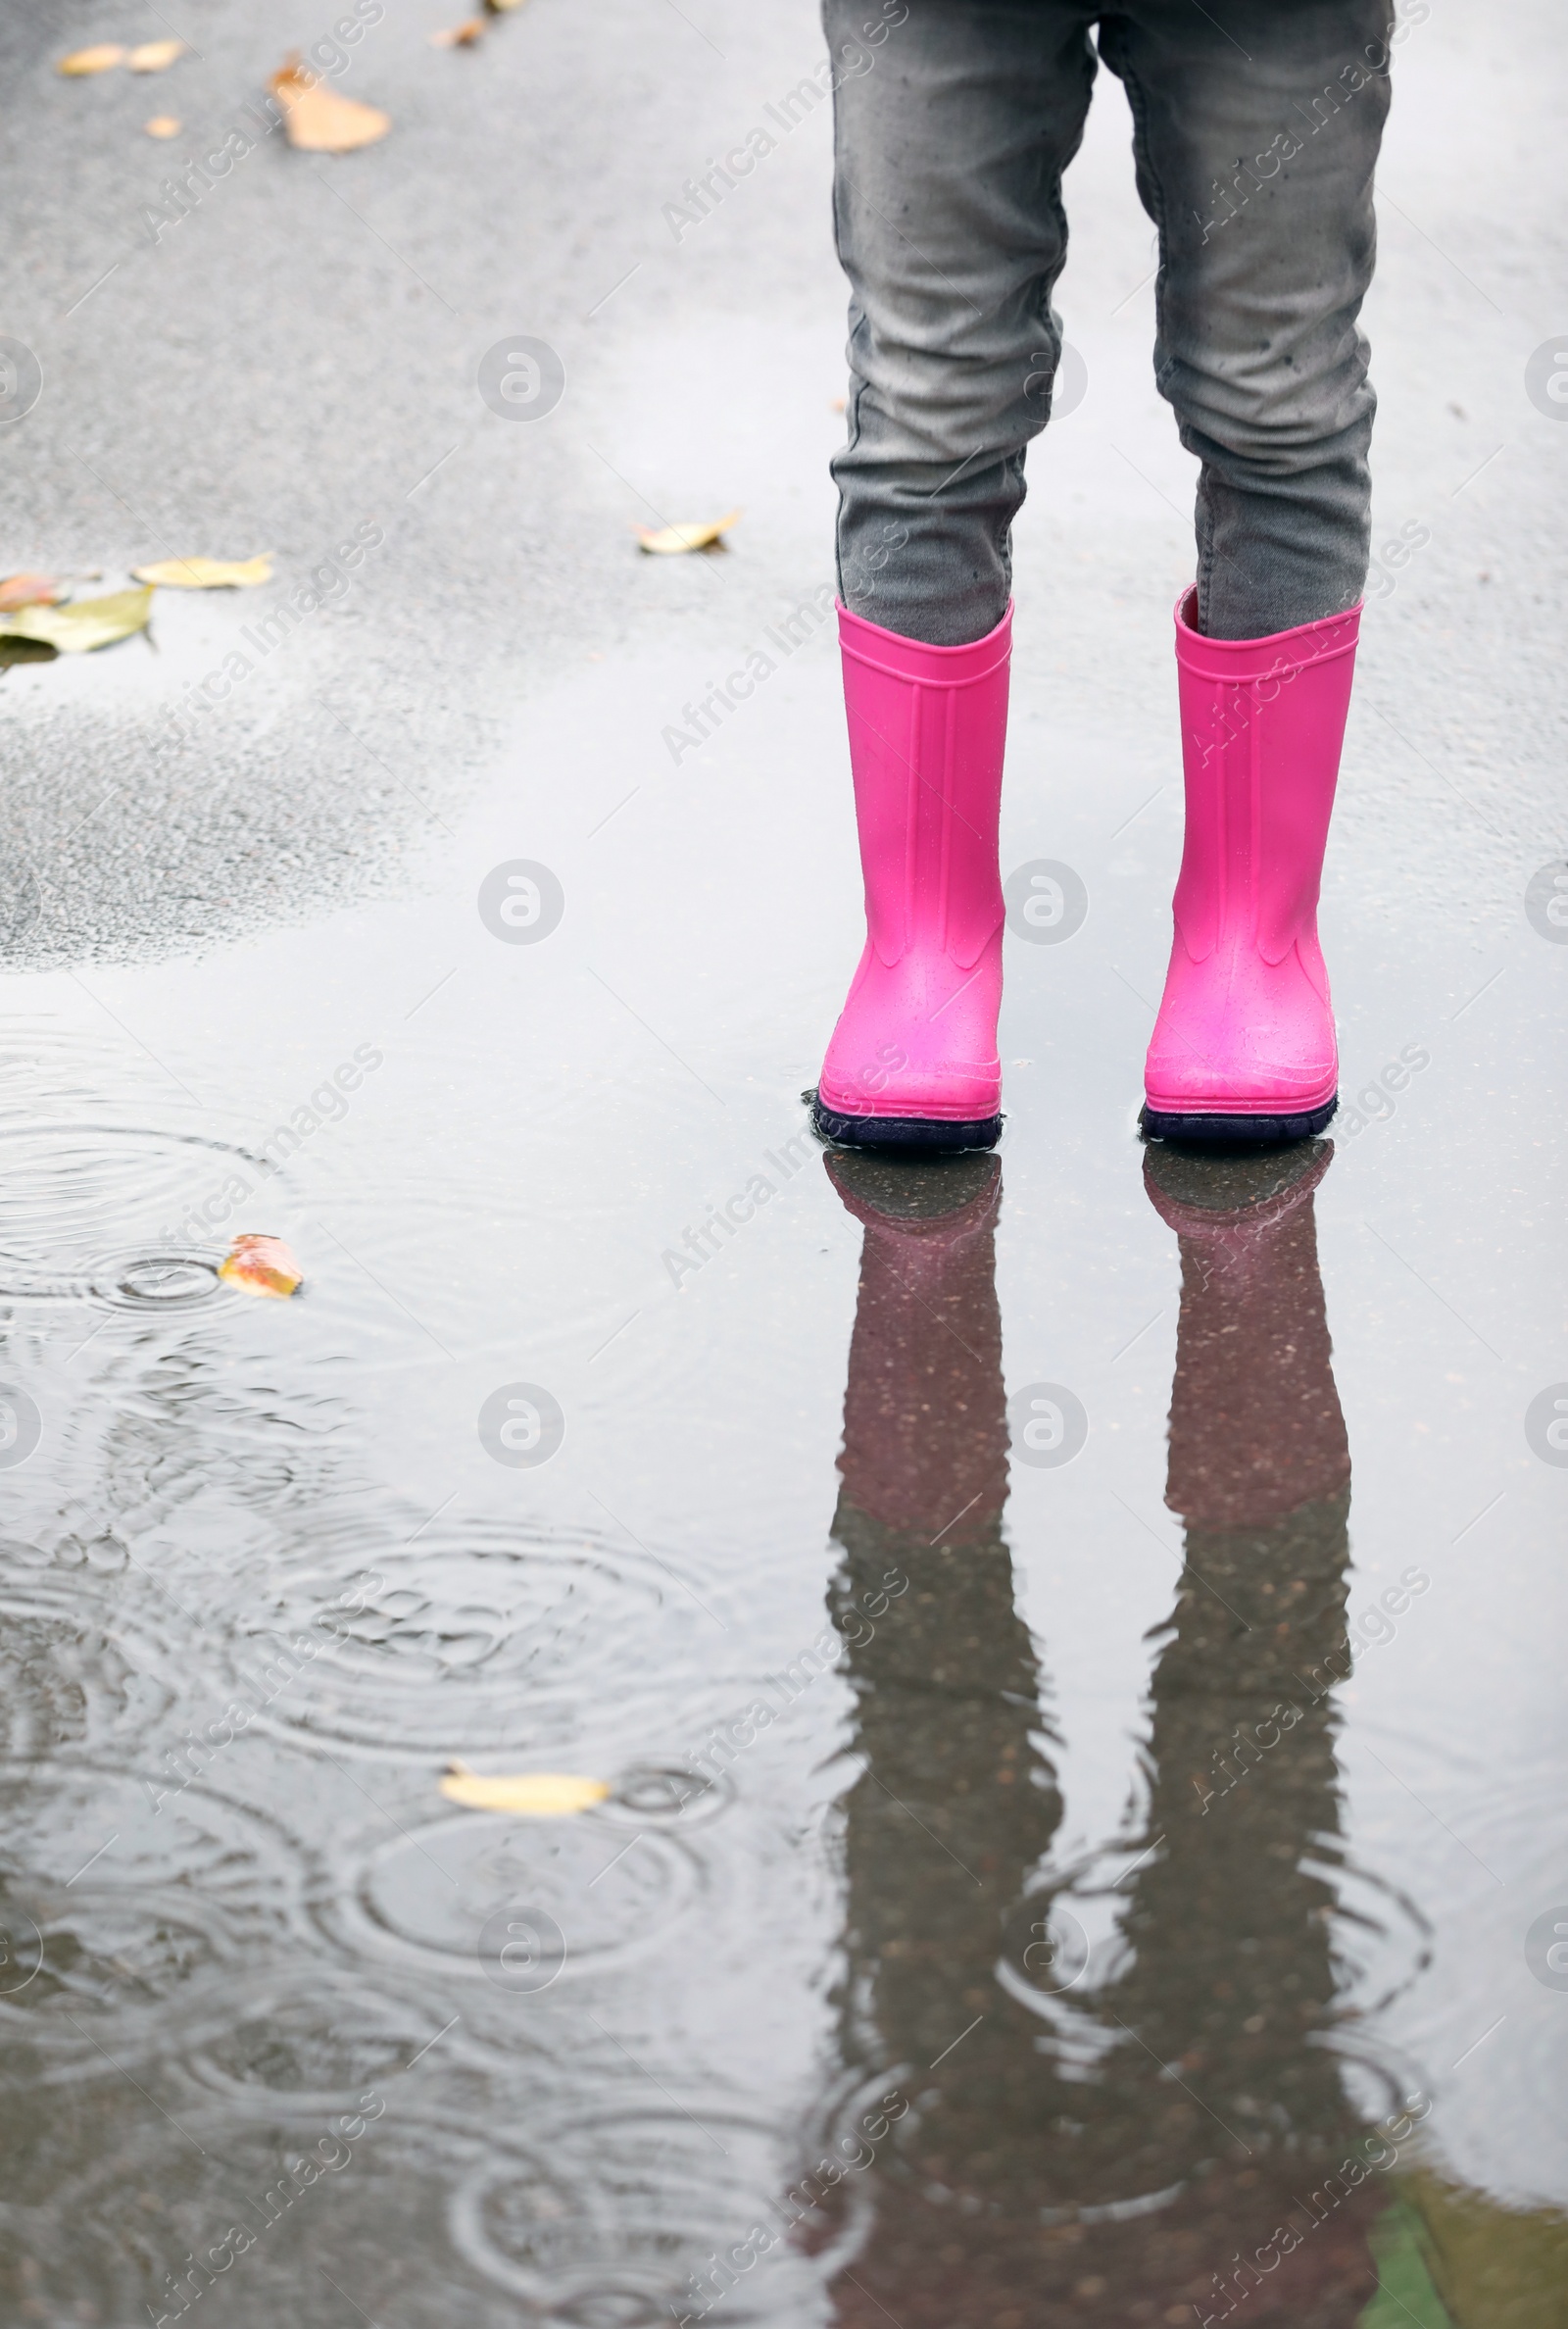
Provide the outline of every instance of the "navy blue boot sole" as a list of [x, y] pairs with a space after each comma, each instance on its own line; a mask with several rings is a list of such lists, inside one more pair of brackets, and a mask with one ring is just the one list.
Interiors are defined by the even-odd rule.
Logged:
[[1259, 1115], [1177, 1114], [1154, 1111], [1145, 1104], [1139, 1119], [1141, 1133], [1147, 1138], [1214, 1146], [1282, 1145], [1318, 1135], [1327, 1127], [1339, 1105], [1337, 1092], [1328, 1102], [1301, 1114]]
[[925, 1154], [993, 1148], [1000, 1138], [1004, 1119], [1000, 1114], [988, 1118], [953, 1121], [912, 1117], [842, 1115], [824, 1106], [814, 1088], [802, 1096], [810, 1102], [813, 1128], [822, 1139], [842, 1148]]

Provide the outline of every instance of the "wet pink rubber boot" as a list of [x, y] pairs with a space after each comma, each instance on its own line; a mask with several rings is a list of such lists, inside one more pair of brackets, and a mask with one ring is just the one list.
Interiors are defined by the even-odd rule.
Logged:
[[817, 1131], [844, 1146], [929, 1150], [992, 1147], [1001, 1133], [1001, 1069], [997, 1047], [1004, 912], [998, 858], [998, 830], [1007, 706], [1011, 607], [992, 633], [972, 644], [947, 648], [909, 641], [839, 606], [847, 716], [867, 921], [866, 946], [826, 1055], [812, 1109]]
[[1174, 901], [1175, 935], [1163, 996], [1146, 1064], [1144, 1129], [1150, 1136], [1203, 1141], [1288, 1141], [1322, 1131], [1338, 1104], [1338, 1057], [1328, 979], [1317, 937], [1315, 910], [1351, 685], [1360, 608], [1254, 641], [1217, 641], [1197, 631], [1197, 591], [1187, 591], [1175, 614], [1186, 802], [1185, 847]]

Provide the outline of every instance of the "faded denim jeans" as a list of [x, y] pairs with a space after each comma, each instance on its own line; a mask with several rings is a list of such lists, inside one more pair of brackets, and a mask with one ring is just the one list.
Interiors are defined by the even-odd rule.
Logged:
[[969, 643], [996, 626], [1010, 596], [1010, 524], [1023, 500], [1025, 447], [1047, 422], [1063, 335], [1051, 300], [1067, 249], [1060, 177], [1081, 141], [1098, 60], [1121, 79], [1131, 104], [1138, 193], [1158, 230], [1154, 376], [1200, 470], [1196, 518], [1200, 624], [1213, 637], [1256, 638], [1351, 608], [1360, 600], [1368, 567], [1368, 451], [1375, 402], [1357, 317], [1375, 263], [1372, 177], [1389, 102], [1391, 53], [1429, 2], [1413, 0], [1396, 22], [1392, 0], [1131, 1], [1111, 13], [1088, 0], [903, 0], [865, 45], [867, 0], [823, 0], [830, 54], [853, 61], [836, 85], [836, 234], [851, 292], [849, 442], [836, 461], [840, 597], [858, 615], [933, 645]]

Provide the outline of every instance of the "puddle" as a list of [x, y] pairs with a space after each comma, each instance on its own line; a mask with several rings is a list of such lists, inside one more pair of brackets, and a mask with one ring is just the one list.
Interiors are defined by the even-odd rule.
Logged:
[[354, 1937], [362, 1948], [392, 1948], [400, 1957], [486, 1980], [506, 1994], [537, 1995], [560, 1979], [588, 1980], [667, 1943], [674, 1926], [692, 1910], [703, 1882], [701, 1860], [667, 1836], [609, 1834], [595, 1818], [522, 1822], [505, 1815], [466, 1813], [413, 1831], [381, 1848], [353, 1881]]
[[[1378, 280], [1366, 308], [1380, 396], [1373, 578], [1323, 896], [1346, 1100], [1326, 1138], [1262, 1164], [1142, 1149], [1138, 1072], [1164, 966], [1181, 818], [1168, 608], [1191, 574], [1191, 471], [1150, 374], [1154, 258], [1107, 74], [1067, 187], [1073, 252], [1058, 291], [1082, 392], [1029, 454], [1001, 852], [1009, 897], [1044, 871], [1072, 907], [1047, 946], [1007, 936], [999, 1156], [923, 1168], [824, 1156], [801, 1109], [861, 943], [841, 679], [824, 604], [844, 381], [838, 278], [813, 12], [679, 4], [608, 17], [541, 5], [492, 23], [477, 57], [434, 58], [424, 24], [389, 8], [344, 69], [396, 131], [343, 166], [263, 147], [155, 238], [135, 226], [159, 161], [120, 73], [70, 83], [26, 33], [19, 322], [46, 387], [6, 440], [14, 557], [63, 573], [201, 548], [273, 551], [273, 593], [161, 593], [153, 640], [9, 670], [0, 1078], [0, 2320], [7, 2329], [1562, 2329], [1568, 2251], [1568, 1840], [1561, 1223], [1562, 836], [1551, 395], [1554, 236], [1550, 25], [1505, 48], [1474, 0], [1403, 11]], [[243, 11], [204, 10], [168, 102], [220, 134], [264, 63]], [[440, 1793], [449, 1764], [604, 1781], [607, 1800], [562, 1820], [464, 1811]], [[471, 391], [501, 332], [546, 337], [567, 375], [558, 410], [517, 427]], [[217, 1274], [241, 1232], [285, 1238], [305, 1271], [292, 1300], [252, 1299]], [[766, 162], [675, 232], [689, 173], [766, 118]], [[642, 558], [633, 523], [744, 511], [711, 557]], [[365, 521], [380, 544], [295, 630], [274, 612]]]
[[[247, 1693], [263, 1724], [425, 1762], [484, 1751], [523, 1705], [533, 1725], [561, 1728], [575, 1707], [585, 1661], [617, 1696], [647, 1694], [644, 1656], [651, 1624], [688, 1644], [703, 1624], [702, 1611], [681, 1595], [674, 1574], [652, 1555], [585, 1540], [575, 1545], [516, 1521], [437, 1519], [411, 1546], [387, 1541], [362, 1521], [309, 1530], [309, 1555], [257, 1596], [236, 1660], [236, 1689]], [[660, 1788], [650, 1779], [651, 1814], [659, 1816]]]
[[[168, 1068], [103, 1043], [66, 979], [27, 982], [25, 1062], [0, 1082], [0, 1232], [13, 1414], [0, 1568], [0, 1865], [12, 2209], [0, 2272], [17, 2318], [154, 2318], [208, 2289], [237, 2329], [278, 2318], [637, 2329], [673, 2318], [923, 2329], [1216, 2317], [1373, 2329], [1382, 2257], [1418, 2293], [1462, 2239], [1553, 2249], [1568, 2171], [1556, 2106], [1568, 2031], [1539, 1930], [1562, 1888], [1554, 1472], [1519, 1422], [1555, 1368], [1544, 1291], [1450, 1195], [1454, 1164], [1419, 1115], [1257, 1164], [1144, 1152], [1129, 1132], [1127, 1042], [1056, 1017], [1054, 956], [1013, 966], [1012, 1112], [1002, 1157], [919, 1168], [823, 1155], [803, 1133], [799, 1097], [838, 977], [843, 901], [780, 875], [789, 908], [746, 903], [744, 831], [713, 825], [710, 926], [656, 947], [621, 901], [678, 894], [691, 826], [735, 775], [697, 769], [678, 817], [655, 788], [599, 833], [540, 776], [574, 752], [595, 801], [639, 753], [647, 675], [542, 703], [428, 897], [187, 965], [94, 974], [103, 998]], [[780, 678], [776, 736], [748, 741], [745, 783], [800, 786], [805, 823], [842, 821], [831, 670]], [[454, 1810], [438, 1790], [454, 1756], [479, 1769], [597, 1775], [609, 1800], [564, 1820]], [[547, 944], [498, 946], [473, 903], [492, 868], [522, 857], [557, 870], [566, 909]], [[306, 1270], [294, 1302], [248, 1301], [215, 1276], [239, 1227], [287, 1235]], [[274, 1130], [363, 1048], [380, 1063], [280, 1156]], [[1382, 1003], [1391, 1057], [1444, 964], [1431, 955], [1395, 978]], [[1107, 980], [1118, 933], [1090, 917], [1074, 975]], [[1063, 810], [1032, 851], [1095, 860]], [[226, 1048], [251, 1063], [253, 1106], [206, 1066]], [[762, 1178], [769, 1192], [721, 1237], [718, 1209]]]

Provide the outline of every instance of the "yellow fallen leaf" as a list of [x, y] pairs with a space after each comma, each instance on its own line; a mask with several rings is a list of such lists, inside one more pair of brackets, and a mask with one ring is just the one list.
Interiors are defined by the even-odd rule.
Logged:
[[144, 124], [145, 133], [160, 139], [169, 139], [179, 135], [182, 124], [177, 118], [166, 116], [159, 116], [151, 119]]
[[85, 652], [111, 644], [147, 628], [154, 593], [150, 587], [64, 605], [32, 604], [0, 621], [0, 636], [35, 640], [67, 652]]
[[125, 60], [126, 52], [122, 44], [106, 43], [90, 46], [74, 52], [59, 60], [56, 69], [58, 74], [73, 77], [94, 74], [119, 66]]
[[130, 71], [138, 73], [150, 73], [164, 71], [185, 52], [187, 44], [176, 38], [144, 43], [131, 49], [123, 60]]
[[285, 132], [290, 145], [303, 150], [340, 153], [355, 150], [383, 137], [392, 125], [390, 117], [380, 110], [336, 94], [300, 63], [296, 51], [268, 83], [283, 112]]
[[133, 572], [137, 580], [157, 586], [197, 589], [255, 586], [272, 579], [271, 554], [262, 554], [248, 561], [229, 562], [201, 557], [172, 559], [137, 568]]
[[716, 542], [742, 514], [737, 508], [717, 520], [672, 524], [659, 529], [635, 528], [642, 549], [646, 552], [668, 555], [708, 548]]
[[291, 1297], [303, 1280], [297, 1260], [285, 1242], [273, 1236], [258, 1233], [241, 1233], [235, 1239], [218, 1273], [220, 1278], [250, 1294], [279, 1298]]
[[0, 614], [11, 613], [27, 606], [57, 604], [61, 596], [61, 586], [55, 577], [23, 571], [0, 580]]
[[484, 18], [472, 18], [458, 25], [432, 32], [428, 37], [429, 45], [446, 48], [474, 45], [485, 31]]
[[580, 1811], [606, 1800], [612, 1791], [608, 1782], [584, 1776], [537, 1772], [488, 1778], [455, 1760], [440, 1783], [442, 1796], [466, 1808], [539, 1817], [561, 1816]]

